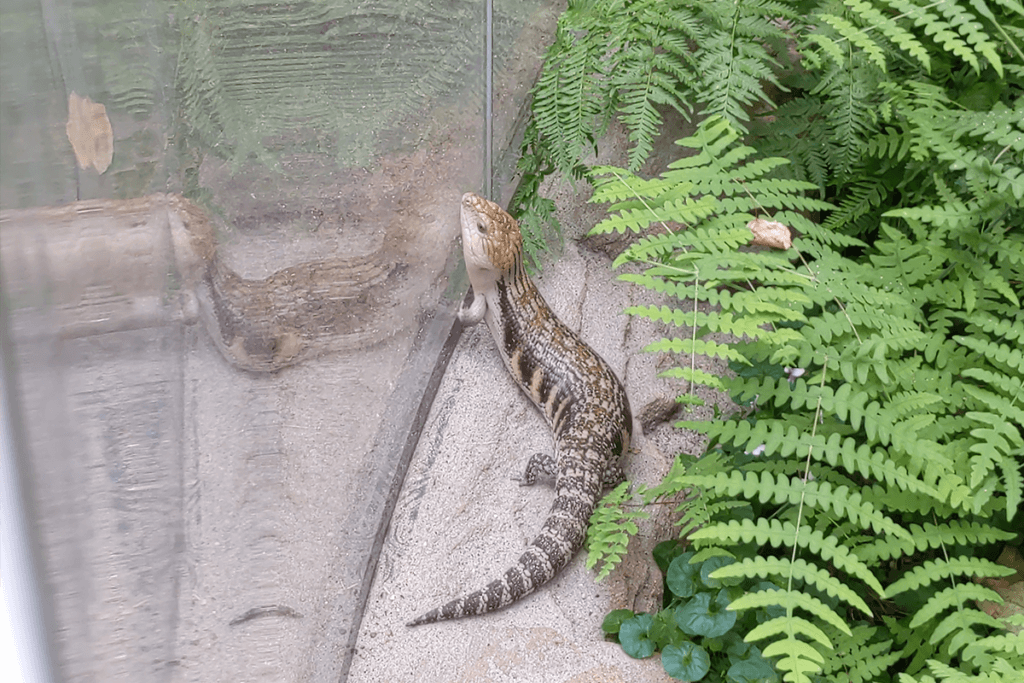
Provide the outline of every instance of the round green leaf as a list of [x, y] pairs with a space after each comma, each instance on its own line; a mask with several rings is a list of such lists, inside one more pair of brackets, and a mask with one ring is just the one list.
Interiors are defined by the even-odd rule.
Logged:
[[[732, 558], [717, 556], [708, 559], [700, 565], [700, 577], [703, 584], [710, 588], [720, 588], [725, 584], [720, 580], [710, 578], [710, 574], [717, 569], [723, 566], [734, 563]], [[735, 579], [729, 582], [733, 584], [737, 583], [743, 579]]]
[[628, 619], [632, 618], [635, 614], [632, 610], [624, 609], [611, 611], [605, 618], [601, 626], [602, 630], [609, 635], [618, 634], [622, 623]]
[[628, 619], [621, 624], [619, 631], [619, 640], [624, 652], [631, 657], [639, 659], [650, 657], [655, 651], [655, 643], [648, 636], [648, 632], [653, 622], [653, 617], [649, 614], [643, 613]]
[[686, 635], [682, 632], [676, 623], [674, 616], [674, 610], [663, 610], [655, 614], [653, 618], [652, 624], [648, 630], [648, 637], [655, 643], [656, 649], [662, 649], [669, 644], [678, 644], [688, 639]]
[[653, 550], [653, 556], [663, 574], [667, 573], [670, 563], [677, 557], [683, 553], [683, 545], [679, 540], [671, 539], [657, 544]]
[[716, 637], [724, 635], [734, 626], [737, 618], [736, 612], [728, 611], [729, 597], [728, 592], [723, 588], [712, 601], [711, 593], [705, 592], [699, 593], [685, 604], [676, 609], [675, 616], [677, 624], [686, 634], [710, 637]]
[[687, 552], [680, 555], [671, 561], [666, 574], [666, 582], [670, 591], [677, 597], [686, 598], [693, 596], [696, 592], [698, 587], [697, 580], [699, 573], [699, 567], [689, 563], [695, 553]]
[[710, 671], [710, 657], [704, 649], [691, 642], [685, 642], [678, 645], [667, 645], [662, 652], [662, 664], [665, 671], [672, 678], [684, 681], [699, 681]]
[[701, 646], [712, 655], [724, 652], [728, 644], [722, 636], [717, 637], [704, 637], [700, 642]]
[[730, 638], [726, 651], [729, 661], [733, 663], [747, 659], [753, 653], [760, 657], [760, 650], [754, 645], [747, 642], [733, 632], [726, 636]]
[[726, 680], [730, 683], [778, 683], [780, 679], [778, 674], [770, 663], [758, 655], [753, 658], [734, 663], [726, 673]]

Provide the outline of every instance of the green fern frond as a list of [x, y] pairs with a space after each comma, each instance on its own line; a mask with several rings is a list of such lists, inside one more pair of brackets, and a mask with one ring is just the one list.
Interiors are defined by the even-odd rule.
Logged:
[[799, 339], [799, 335], [788, 329], [765, 330], [763, 326], [771, 322], [771, 317], [763, 313], [756, 316], [735, 316], [730, 313], [720, 315], [697, 313], [691, 315], [691, 324], [702, 330], [728, 334], [738, 337], [747, 337], [751, 339], [763, 339], [781, 343], [785, 343]]
[[897, 416], [904, 416], [922, 411], [943, 403], [945, 398], [935, 393], [920, 391], [905, 391], [893, 394], [884, 407], [884, 412]]
[[1017, 341], [1024, 345], [1024, 318], [1015, 319], [998, 317], [985, 311], [978, 311], [963, 318], [971, 325], [971, 331], [980, 330], [990, 336], [998, 336], [1010, 341]]
[[[880, 71], [885, 72], [887, 68], [887, 61], [885, 52], [882, 47], [873, 40], [864, 32], [845, 19], [828, 13], [818, 13], [817, 18], [834, 29], [839, 36], [841, 41], [846, 41], [867, 54], [868, 58]], [[837, 61], [841, 63], [845, 62], [845, 55], [835, 47], [827, 50], [833, 58], [840, 57]], [[866, 3], [854, 3], [862, 6], [866, 10], [874, 10]], [[895, 23], [882, 21], [895, 28]], [[840, 41], [830, 42], [829, 48]], [[852, 5], [848, 0], [847, 5]]]
[[1013, 348], [1005, 344], [999, 344], [993, 341], [978, 337], [954, 336], [953, 339], [962, 345], [980, 354], [994, 366], [998, 368], [1005, 368], [1007, 372], [1020, 376], [1024, 376], [1024, 351], [1021, 347]]
[[[856, 442], [853, 438], [843, 438], [839, 433], [812, 436], [802, 432], [789, 422], [763, 419], [754, 424], [744, 421], [722, 423], [708, 430], [712, 438], [725, 443], [733, 443], [744, 450], [752, 450], [755, 446], [764, 444], [764, 452], [780, 457], [807, 456], [864, 476], [874, 476], [892, 485], [898, 485], [910, 492], [938, 496], [937, 491], [931, 486], [915, 477], [921, 470], [912, 471], [904, 465], [894, 463], [890, 454]], [[898, 425], [892, 424], [887, 428], [882, 415], [879, 411], [871, 432], [878, 431], [890, 437], [898, 431]], [[809, 393], [801, 393], [803, 403], [818, 401]], [[827, 393], [832, 389], [823, 386], [822, 405], [825, 405]]]
[[872, 84], [878, 80], [877, 72], [866, 63], [860, 53], [855, 53], [825, 75], [810, 93], [821, 97], [825, 104], [826, 116], [830, 129], [829, 143], [833, 169], [842, 177], [852, 174], [860, 159], [863, 141], [871, 137], [875, 126], [875, 110], [871, 100]]
[[[953, 0], [944, 0], [936, 5], [937, 9], [945, 16], [951, 26], [956, 28], [958, 33], [970, 44], [971, 50], [984, 56], [996, 71], [1001, 78], [1003, 74], [1002, 62], [998, 54], [998, 46], [992, 42], [981, 23], [977, 21], [976, 17], [964, 7]], [[952, 51], [972, 65], [976, 71], [980, 71], [980, 67], [976, 59], [961, 54], [956, 50]], [[974, 2], [976, 8], [981, 3]]]
[[[927, 71], [931, 71], [931, 59], [927, 48], [911, 33], [899, 25], [898, 21], [875, 8], [871, 3], [860, 0], [844, 0], [844, 4], [851, 9], [864, 25], [881, 32], [884, 36], [918, 62]], [[884, 64], [880, 69], [885, 70]]]
[[683, 513], [676, 523], [681, 537], [686, 537], [694, 530], [709, 523], [711, 520], [734, 514], [739, 510], [749, 508], [749, 504], [741, 501], [725, 500], [710, 502], [704, 497], [700, 496], [694, 501], [689, 501], [680, 505], [676, 511]]
[[[743, 417], [709, 423], [680, 422], [709, 435], [711, 457], [735, 459], [731, 470], [718, 466], [670, 473], [672, 491], [695, 490], [696, 495], [680, 507], [691, 542], [705, 556], [745, 552], [758, 545], [762, 557], [741, 559], [721, 575], [749, 579], [769, 576], [804, 597], [831, 598], [863, 611], [868, 589], [888, 601], [879, 578], [904, 563], [912, 567], [935, 555], [1007, 540], [1013, 536], [988, 522], [1003, 508], [1011, 520], [1024, 497], [1020, 465], [1024, 451], [1019, 425], [1024, 414], [1024, 326], [1015, 292], [1024, 276], [1024, 242], [1006, 232], [1020, 209], [1013, 198], [1014, 123], [1005, 114], [977, 135], [955, 116], [945, 90], [925, 82], [878, 87], [879, 65], [848, 53], [818, 93], [823, 99], [841, 95], [842, 70], [862, 88], [891, 98], [888, 110], [879, 114], [899, 139], [879, 145], [876, 159], [859, 158], [847, 168], [859, 172], [857, 203], [837, 212], [835, 229], [852, 230], [856, 220], [874, 219], [863, 241], [836, 234], [789, 210], [783, 221], [801, 232], [791, 252], [737, 249], [748, 241], [745, 224], [766, 202], [785, 207], [814, 186], [774, 178], [787, 167], [776, 159], [762, 160], [723, 119], [708, 120], [680, 144], [693, 150], [655, 180], [645, 181], [609, 171], [604, 191], [625, 211], [644, 211], [645, 228], [661, 217], [659, 205], [715, 197], [708, 214], [640, 240], [616, 262], [641, 261], [648, 266], [643, 275], [624, 277], [674, 297], [712, 305], [645, 306], [632, 309], [635, 313], [686, 328], [686, 333], [654, 344], [648, 349], [691, 357], [699, 353], [727, 358], [738, 375], [719, 382], [744, 409]], [[882, 669], [867, 660], [905, 661], [908, 674], [921, 674], [929, 660], [949, 662], [994, 624], [966, 604], [982, 593], [975, 584], [958, 600], [937, 592], [946, 580], [984, 575], [993, 565], [971, 557], [924, 564], [893, 585], [896, 593], [918, 591], [925, 608], [887, 626], [899, 644], [855, 640], [813, 607], [787, 603], [787, 615], [754, 631], [784, 663], [778, 666], [794, 681], [814, 671], [854, 671], [864, 680]], [[878, 126], [871, 113], [865, 113], [850, 143], [861, 151]], [[715, 379], [681, 366], [666, 373], [711, 385]], [[733, 335], [732, 353], [703, 337], [713, 331]], [[890, 213], [905, 223], [881, 221], [896, 192], [908, 201]], [[879, 31], [870, 38], [890, 57], [893, 38]], [[924, 170], [917, 159], [947, 159], [950, 165]], [[964, 145], [971, 146], [958, 173], [952, 158]], [[851, 658], [846, 669], [836, 669], [841, 647]], [[865, 183], [866, 169], [876, 169], [884, 181]], [[995, 142], [1009, 142], [1000, 162]], [[901, 29], [914, 24], [910, 18], [894, 18]], [[886, 69], [906, 69], [906, 63], [887, 62]], [[866, 0], [849, 0], [865, 14]], [[855, 105], [870, 109], [867, 97]]]
[[839, 637], [835, 639], [835, 653], [824, 665], [822, 672], [829, 680], [841, 680], [851, 683], [872, 683], [878, 680], [902, 658], [899, 651], [893, 652], [892, 640], [875, 642], [874, 638], [879, 629], [874, 627], [858, 626], [853, 629], [853, 635], [849, 637]]
[[[942, 107], [920, 107], [907, 112], [907, 121], [912, 138], [911, 155], [914, 160], [936, 159], [946, 162], [950, 171], [963, 171], [968, 185], [979, 198], [979, 203], [983, 200], [990, 202], [993, 198], [984, 196], [981, 190], [987, 188], [1001, 195], [1009, 193], [1018, 204], [1024, 197], [1024, 180], [1020, 166], [1004, 161], [1002, 151], [992, 146], [979, 147], [966, 145], [968, 141], [958, 140], [961, 114]], [[965, 120], [971, 120], [973, 116], [967, 115]], [[948, 202], [952, 197], [942, 197]]]
[[964, 602], [971, 600], [982, 601], [992, 601], [1001, 605], [1004, 599], [992, 589], [974, 583], [960, 583], [960, 584], [946, 588], [933, 594], [927, 601], [914, 615], [910, 623], [910, 628], [917, 628], [936, 618], [939, 614], [948, 609], [960, 609]]
[[680, 309], [670, 308], [670, 306], [641, 305], [629, 307], [624, 311], [628, 314], [635, 315], [655, 321], [669, 323], [678, 327], [687, 326], [692, 320], [692, 311], [687, 311]]
[[[994, 46], [987, 38], [971, 14], [951, 0], [919, 6], [914, 0], [884, 0], [884, 2], [912, 20], [915, 25], [921, 28], [946, 50], [969, 64], [978, 73], [981, 67], [974, 50], [961, 36], [968, 38], [988, 59], [988, 53], [994, 53]], [[936, 7], [951, 23], [928, 10]], [[1001, 72], [1001, 63], [996, 54], [996, 61], [992, 64]]]
[[[695, 224], [710, 216], [717, 210], [718, 201], [714, 196], [706, 195], [697, 199], [683, 198], [674, 200], [670, 197], [663, 197], [649, 200], [643, 204], [631, 201], [618, 203], [612, 206], [607, 217], [590, 230], [590, 234], [605, 234], [613, 231], [623, 234], [627, 229], [633, 232], [642, 232], [655, 223], [676, 222], [686, 225]], [[604, 199], [607, 195], [602, 192], [612, 184], [603, 182], [599, 175], [602, 170], [599, 166], [595, 171], [596, 188], [594, 197]], [[613, 186], [617, 188], [621, 186], [617, 183]]]
[[[777, 669], [789, 672], [785, 676], [785, 680], [810, 683], [812, 679], [806, 674], [816, 674], [821, 671], [825, 658], [817, 649], [797, 637], [802, 636], [812, 639], [828, 650], [833, 650], [831, 642], [821, 629], [805, 619], [792, 615], [793, 606], [798, 606], [813, 610], [817, 607], [815, 598], [799, 592], [793, 592], [794, 599], [787, 600], [787, 614], [760, 624], [749, 632], [746, 639], [752, 641], [779, 635], [783, 637], [768, 644], [761, 650], [764, 657], [780, 657], [776, 664]], [[824, 619], [823, 614], [831, 611], [822, 605], [822, 609], [814, 612], [819, 618]]]
[[891, 210], [882, 215], [921, 221], [939, 228], [959, 228], [973, 224], [978, 212], [979, 207], [974, 203], [957, 202], [938, 206], [921, 206]]
[[[665, 29], [672, 29], [663, 39], [672, 41], [678, 33], [686, 39], [700, 41], [705, 37], [708, 29], [699, 16], [692, 8], [682, 4], [661, 2], [647, 2], [639, 11], [644, 19], [652, 25]], [[679, 43], [673, 52], [677, 54], [685, 54], [689, 48], [685, 43]]]
[[[748, 117], [743, 108], [758, 100], [771, 102], [764, 90], [764, 83], [776, 82], [774, 61], [762, 45], [767, 38], [781, 39], [782, 33], [772, 22], [772, 18], [794, 15], [788, 5], [760, 0], [735, 6], [731, 3], [711, 2], [694, 6], [679, 0], [595, 0], [572, 2], [559, 19], [554, 43], [547, 51], [544, 67], [533, 92], [533, 119], [541, 136], [541, 146], [535, 151], [549, 155], [559, 170], [568, 174], [593, 148], [595, 140], [603, 133], [614, 114], [624, 124], [632, 144], [628, 152], [630, 169], [637, 170], [647, 159], [663, 123], [661, 110], [669, 106], [687, 116], [692, 102], [703, 103], [707, 111], [720, 111], [737, 122]], [[693, 51], [690, 40], [704, 48]]]
[[1003, 458], [998, 464], [1001, 469], [1003, 489], [1006, 500], [1005, 508], [1007, 521], [1011, 521], [1019, 510], [1024, 499], [1024, 474], [1022, 474], [1019, 462], [1024, 460], [1024, 450], [1014, 453], [1012, 457]]
[[1016, 402], [1024, 400], [1024, 378], [1011, 376], [1010, 374], [996, 372], [985, 368], [969, 367], [962, 370], [964, 376], [992, 386], [1010, 399], [1015, 407]]
[[[813, 233], [813, 237], [834, 246], [855, 246], [859, 240], [846, 244], [840, 241], [845, 235], [860, 233], [864, 231], [860, 226], [864, 223], [877, 223], [878, 209], [888, 197], [889, 190], [881, 178], [869, 177], [847, 188], [844, 198], [837, 210], [830, 213], [820, 228]], [[856, 238], [846, 237], [852, 241]]]
[[[964, 658], [976, 662], [980, 665], [996, 666], [993, 661], [993, 653], [1002, 653], [1013, 658], [1013, 662], [1006, 663], [1014, 668], [1009, 670], [1019, 675], [1024, 665], [1024, 630], [1016, 633], [1005, 633], [993, 635], [983, 638], [977, 639], [966, 645], [962, 653]], [[1003, 673], [1009, 673], [1004, 668]]]
[[[969, 411], [964, 414], [976, 427], [969, 432], [982, 443], [1005, 455], [1015, 454], [1024, 448], [1024, 439], [1019, 432], [1018, 427], [1006, 419], [1007, 415], [981, 411]], [[977, 424], [986, 425], [978, 428]], [[975, 452], [982, 452], [980, 449]], [[973, 446], [971, 450], [976, 450]]]
[[553, 45], [548, 49], [544, 68], [533, 91], [533, 108], [534, 122], [559, 166], [565, 169], [573, 168], [577, 159], [585, 155], [592, 143], [594, 132], [604, 129], [602, 100], [606, 97], [603, 85], [591, 76], [602, 71], [602, 51], [598, 41], [599, 26], [589, 19], [587, 13], [570, 8], [559, 20]]
[[694, 532], [690, 537], [694, 542], [705, 541], [728, 545], [754, 542], [761, 545], [796, 547], [804, 548], [817, 555], [825, 562], [831, 562], [839, 569], [862, 581], [878, 594], [884, 595], [884, 589], [865, 564], [846, 547], [840, 545], [837, 539], [805, 526], [798, 527], [787, 521], [759, 519], [755, 521], [745, 519], [710, 525]]
[[[591, 179], [594, 189], [590, 202], [620, 203], [629, 208], [647, 207], [646, 199], [670, 193], [673, 198], [688, 198], [689, 187], [674, 186], [663, 178], [645, 179], [627, 170], [609, 166], [598, 165], [592, 168]], [[662, 220], [662, 216], [651, 208], [652, 221]]]
[[818, 98], [798, 94], [792, 99], [779, 105], [770, 120], [754, 120], [753, 131], [765, 141], [761, 148], [765, 156], [781, 156], [790, 159], [793, 164], [779, 173], [792, 173], [792, 177], [810, 181], [818, 187], [818, 195], [824, 197], [827, 180], [830, 176], [832, 161], [829, 150], [830, 132], [825, 122], [826, 108]]
[[865, 153], [870, 156], [880, 158], [889, 158], [899, 161], [904, 160], [910, 152], [913, 140], [911, 136], [905, 132], [889, 128], [877, 133], [867, 140]]
[[913, 591], [940, 581], [944, 582], [953, 577], [1002, 577], [1014, 574], [1014, 570], [1003, 565], [997, 564], [986, 559], [966, 555], [944, 560], [928, 560], [908, 571], [899, 579], [888, 586], [887, 594], [892, 596], [909, 591]]
[[[955, 631], [966, 632], [971, 641], [977, 641], [978, 634], [971, 629], [975, 626], [982, 626], [988, 628], [1002, 628], [1002, 624], [995, 618], [983, 612], [973, 609], [966, 609], [956, 611], [941, 620], [935, 627], [930, 639], [932, 643], [938, 643]], [[955, 643], [951, 643], [950, 649], [960, 650], [959, 646], [955, 648]]]
[[966, 111], [947, 114], [949, 122], [943, 127], [950, 132], [955, 140], [963, 136], [972, 136], [993, 144], [998, 148], [1020, 152], [1024, 151], [1024, 138], [1022, 134], [1024, 128], [1024, 102], [1018, 98], [1012, 109], [1002, 102], [996, 102], [990, 110], [984, 112]]
[[780, 306], [790, 310], [802, 310], [810, 307], [816, 302], [803, 290], [780, 287], [776, 288], [762, 288], [756, 291], [742, 291], [734, 292], [727, 289], [717, 290], [701, 288], [695, 292], [690, 288], [684, 291], [684, 296], [694, 297], [720, 307], [724, 310], [731, 311], [764, 312], [763, 306]]
[[707, 3], [707, 17], [712, 23], [713, 28], [699, 45], [694, 57], [704, 86], [697, 93], [706, 114], [722, 116], [740, 131], [746, 131], [745, 125], [750, 119], [747, 108], [758, 102], [773, 103], [763, 88], [766, 83], [781, 87], [773, 69], [778, 63], [763, 46], [770, 39], [781, 40], [785, 38], [783, 32], [771, 21], [773, 17], [792, 16], [792, 10], [783, 3], [773, 3], [758, 0], [742, 3], [728, 3], [721, 0], [712, 0]]
[[656, 276], [646, 272], [644, 273], [625, 273], [618, 276], [619, 280], [636, 284], [661, 294], [666, 294], [675, 298], [684, 299], [694, 292], [694, 287], [687, 283]]
[[881, 507], [886, 507], [892, 511], [922, 515], [931, 513], [943, 515], [950, 515], [954, 512], [953, 508], [942, 500], [938, 500], [938, 491], [933, 489], [931, 493], [911, 493], [895, 487], [876, 485], [869, 487], [862, 487], [861, 492], [865, 499]]
[[724, 388], [721, 378], [716, 375], [708, 373], [698, 369], [687, 367], [673, 367], [659, 373], [659, 377], [681, 379], [692, 383], [698, 385], [706, 386], [716, 390], [723, 390]]
[[928, 523], [921, 525], [911, 524], [908, 528], [910, 534], [909, 538], [897, 539], [880, 539], [855, 549], [854, 554], [858, 559], [868, 565], [872, 565], [901, 556], [944, 546], [959, 544], [976, 545], [990, 544], [1011, 539], [1014, 535], [990, 525], [974, 522], [968, 522], [954, 519], [939, 525]]
[[756, 499], [763, 503], [770, 501], [778, 504], [807, 505], [820, 510], [834, 512], [838, 517], [851, 519], [864, 528], [871, 526], [877, 533], [898, 536], [906, 535], [903, 528], [864, 501], [861, 495], [845, 486], [833, 487], [829, 482], [803, 481], [799, 478], [775, 477], [770, 472], [761, 472], [759, 477], [754, 471], [745, 473], [735, 470], [730, 473], [722, 472], [712, 476], [696, 476], [689, 478], [693, 485], [731, 496], [741, 495], [750, 499]]
[[638, 530], [636, 520], [649, 518], [649, 514], [643, 510], [627, 510], [623, 509], [625, 503], [631, 499], [630, 482], [623, 482], [601, 500], [592, 513], [587, 534], [587, 569], [593, 569], [600, 561], [601, 567], [595, 580], [599, 581], [606, 577], [620, 563], [628, 548], [629, 539], [637, 534]]
[[[850, 635], [851, 631], [842, 618], [822, 602], [816, 598], [800, 591], [777, 589], [769, 589], [747, 593], [733, 601], [729, 606], [729, 610], [741, 610], [763, 608], [773, 606], [781, 607], [787, 610], [787, 616], [766, 621], [749, 632], [746, 639], [751, 642], [784, 633], [792, 627], [795, 620], [804, 621], [798, 617], [794, 619], [791, 614], [797, 608], [807, 611], [845, 634]], [[809, 636], [829, 649], [833, 648], [831, 641], [819, 627], [800, 624], [797, 628], [804, 634]]]
[[735, 350], [732, 346], [711, 341], [673, 338], [660, 340], [646, 346], [643, 351], [676, 353], [688, 355], [705, 355], [711, 357], [718, 357], [749, 365], [749, 360], [742, 354]]
[[663, 120], [658, 106], [672, 106], [683, 113], [684, 94], [677, 89], [675, 75], [684, 71], [683, 65], [674, 61], [670, 55], [657, 53], [653, 45], [639, 44], [636, 51], [614, 71], [613, 82], [618, 88], [618, 112], [628, 131], [628, 136], [633, 145], [628, 151], [629, 169], [638, 169], [649, 156], [653, 148], [655, 138], [661, 130]]
[[[872, 614], [865, 602], [857, 593], [827, 571], [799, 558], [791, 560], [784, 558], [755, 556], [746, 558], [739, 562], [724, 566], [716, 570], [710, 576], [715, 579], [734, 578], [747, 578], [775, 576], [780, 577], [786, 581], [797, 580], [813, 586], [820, 591], [845, 602], [865, 614]], [[850, 633], [843, 622], [838, 628], [845, 633]]]

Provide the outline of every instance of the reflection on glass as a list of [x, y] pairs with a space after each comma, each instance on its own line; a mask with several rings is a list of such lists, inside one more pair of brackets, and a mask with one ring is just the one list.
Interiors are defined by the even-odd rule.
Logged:
[[[410, 443], [409, 434], [456, 306], [445, 293], [457, 262], [458, 197], [483, 186], [483, 0], [263, 2], [10, 1], [0, 24], [0, 268], [5, 324], [14, 343], [2, 351], [13, 364], [32, 500], [56, 622], [56, 655], [63, 677], [76, 681], [340, 680], [347, 668], [380, 537]], [[495, 142], [501, 183], [506, 181], [520, 113], [542, 49], [537, 25], [554, 24], [550, 3], [533, 1], [495, 8]]]

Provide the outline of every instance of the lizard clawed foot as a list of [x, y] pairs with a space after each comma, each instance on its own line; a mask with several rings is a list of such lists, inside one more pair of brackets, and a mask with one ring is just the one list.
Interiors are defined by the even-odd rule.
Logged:
[[474, 325], [482, 320], [486, 311], [486, 298], [475, 293], [472, 304], [462, 307], [458, 312], [457, 316], [459, 320], [463, 325], [468, 326]]
[[626, 480], [625, 473], [621, 466], [618, 462], [610, 462], [604, 471], [602, 484], [605, 489], [610, 489], [617, 486]]
[[518, 481], [520, 486], [530, 486], [536, 483], [538, 474], [543, 474], [553, 478], [556, 467], [556, 459], [552, 455], [545, 453], [536, 453], [531, 456], [522, 475], [512, 477], [513, 480]]

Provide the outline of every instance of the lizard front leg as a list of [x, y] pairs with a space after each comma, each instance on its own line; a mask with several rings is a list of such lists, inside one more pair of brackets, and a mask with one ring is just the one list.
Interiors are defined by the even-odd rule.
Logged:
[[474, 291], [473, 303], [466, 307], [461, 308], [458, 313], [458, 318], [463, 325], [470, 326], [477, 324], [483, 319], [487, 309], [487, 302], [485, 297]]
[[557, 462], [555, 457], [551, 454], [538, 452], [531, 456], [522, 475], [512, 477], [513, 480], [518, 481], [520, 486], [531, 486], [536, 483], [538, 475], [542, 474], [552, 478], [556, 474], [557, 468]]

